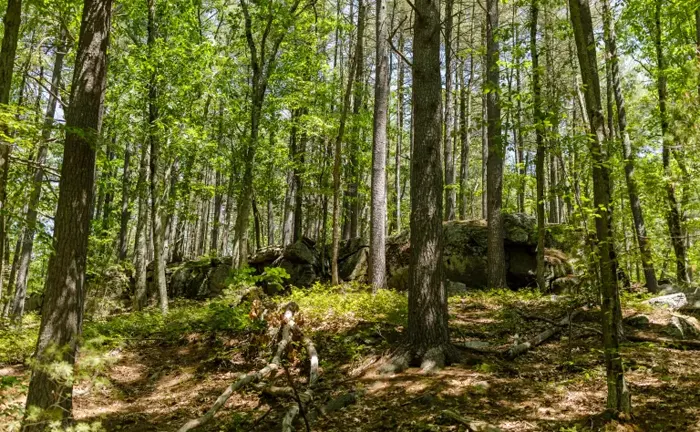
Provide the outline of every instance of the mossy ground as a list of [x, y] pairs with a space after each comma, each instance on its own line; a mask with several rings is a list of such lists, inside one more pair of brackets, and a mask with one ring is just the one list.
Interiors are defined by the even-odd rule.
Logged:
[[[323, 399], [353, 391], [358, 396], [357, 403], [312, 424], [315, 431], [449, 431], [464, 430], [440, 413], [446, 408], [471, 419], [485, 421], [506, 431], [586, 431], [603, 429], [600, 415], [605, 405], [604, 371], [595, 310], [585, 313], [577, 326], [511, 362], [493, 356], [464, 352], [464, 361], [428, 376], [415, 369], [392, 376], [376, 374], [370, 366], [399, 343], [407, 312], [405, 294], [385, 290], [374, 296], [359, 285], [334, 288], [318, 286], [309, 290], [298, 290], [277, 302], [295, 301], [301, 309], [297, 322], [314, 340], [320, 356], [322, 373], [316, 392]], [[118, 315], [87, 323], [75, 390], [75, 415], [80, 422], [112, 431], [174, 431], [187, 419], [202, 414], [226, 386], [240, 374], [262, 367], [271, 350], [264, 324], [251, 318], [249, 302], [232, 309], [226, 298], [203, 303], [185, 302], [173, 304], [172, 313], [164, 320], [156, 310]], [[633, 398], [634, 418], [626, 425], [607, 424], [607, 430], [673, 431], [700, 431], [700, 352], [675, 350], [648, 344], [624, 344], [622, 348]], [[572, 305], [535, 292], [498, 291], [449, 298], [453, 341], [480, 340], [497, 346], [511, 344], [515, 338], [527, 338], [550, 324], [525, 319], [518, 311], [559, 319]], [[16, 430], [29, 377], [27, 365], [39, 322], [30, 315], [20, 331], [5, 326], [0, 332], [0, 430]], [[278, 431], [285, 403], [263, 396], [253, 387], [234, 395], [206, 431]], [[287, 361], [293, 374], [303, 386], [307, 361], [302, 347], [294, 346]], [[625, 297], [626, 315], [644, 308], [635, 296]], [[277, 385], [287, 383], [283, 373]]]

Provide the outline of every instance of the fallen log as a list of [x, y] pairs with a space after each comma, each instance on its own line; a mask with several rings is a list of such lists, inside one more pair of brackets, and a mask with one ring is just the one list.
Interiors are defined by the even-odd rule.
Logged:
[[553, 336], [561, 331], [563, 327], [569, 326], [572, 321], [581, 311], [581, 309], [577, 309], [558, 322], [558, 324], [549, 328], [533, 337], [525, 342], [514, 345], [505, 352], [504, 355], [507, 359], [511, 360], [546, 341]]
[[657, 337], [653, 337], [627, 333], [625, 336], [627, 340], [634, 342], [648, 342], [655, 343], [672, 347], [676, 346], [689, 349], [696, 350], [700, 350], [700, 340], [684, 339], [680, 339]]
[[282, 325], [282, 336], [279, 342], [274, 356], [270, 362], [263, 368], [258, 371], [247, 373], [233, 383], [229, 385], [217, 399], [209, 411], [200, 417], [189, 421], [180, 428], [177, 432], [187, 432], [208, 423], [232, 395], [235, 392], [250, 384], [258, 381], [279, 369], [282, 357], [291, 341], [295, 324], [293, 318], [294, 314], [298, 309], [298, 305], [291, 303], [287, 305], [283, 318]]

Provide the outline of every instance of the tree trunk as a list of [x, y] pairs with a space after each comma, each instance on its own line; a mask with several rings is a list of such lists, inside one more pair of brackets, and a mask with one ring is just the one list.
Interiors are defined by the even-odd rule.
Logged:
[[415, 123], [415, 137], [413, 153], [411, 160], [411, 205], [410, 238], [411, 248], [409, 272], [409, 306], [407, 336], [411, 354], [408, 363], [420, 363], [425, 370], [441, 366], [450, 360], [447, 301], [443, 278], [442, 256], [443, 244], [442, 222], [443, 208], [443, 165], [441, 159], [442, 129], [440, 55], [440, 15], [437, 3], [429, 0], [416, 0], [416, 14], [414, 23], [413, 58], [413, 115]]
[[[213, 221], [211, 235], [210, 250], [210, 254], [214, 256], [219, 255], [221, 221], [223, 201], [223, 183], [224, 179], [221, 167], [217, 166], [215, 168], [215, 190], [213, 214]], [[217, 155], [223, 156], [224, 149], [223, 122], [223, 102], [221, 102], [219, 109], [219, 119], [217, 143]]]
[[450, 221], [455, 219], [456, 211], [455, 167], [453, 137], [453, 99], [452, 95], [453, 79], [452, 33], [453, 25], [453, 0], [445, 0], [445, 22], [444, 39], [445, 61], [445, 100], [444, 113], [445, 125], [444, 146], [445, 199], [445, 220]]
[[[0, 105], [9, 105], [10, 94], [20, 28], [22, 0], [8, 0], [7, 7], [3, 20], [4, 31], [2, 43], [0, 50]], [[9, 168], [11, 145], [6, 142], [0, 142], [0, 257], [4, 256], [7, 233], [6, 229], [7, 195], [7, 183]], [[2, 298], [3, 278], [0, 277], [0, 298]], [[3, 264], [0, 259], [0, 275], [4, 273]], [[8, 135], [7, 125], [3, 125], [3, 134]]]
[[252, 200], [252, 207], [254, 219], [255, 249], [257, 250], [261, 249], [261, 218], [260, 213], [258, 209], [256, 200], [254, 197]]
[[66, 422], [72, 415], [72, 379], [67, 380], [49, 372], [59, 362], [73, 369], [82, 328], [85, 276], [90, 225], [90, 206], [93, 196], [96, 146], [101, 127], [107, 67], [106, 63], [112, 5], [111, 0], [85, 0], [69, 108], [66, 114], [66, 133], [58, 203], [55, 219], [54, 248], [49, 260], [39, 336], [33, 362], [33, 371], [26, 402], [27, 411], [40, 409], [40, 419], [25, 419], [22, 430], [26, 432], [43, 431], [49, 421]]
[[[402, 218], [401, 205], [402, 190], [401, 183], [401, 156], [403, 143], [404, 121], [404, 81], [405, 79], [404, 64], [403, 60], [399, 60], [398, 65], [397, 102], [397, 135], [395, 156], [394, 179], [395, 201], [395, 225], [396, 233], [400, 233], [402, 229], [401, 216]], [[398, 49], [403, 51], [404, 47], [404, 40], [403, 31], [399, 35]]]
[[619, 348], [619, 333], [618, 335], [620, 302], [616, 276], [611, 258], [613, 235], [610, 224], [609, 210], [610, 206], [610, 184], [606, 156], [602, 151], [602, 145], [606, 140], [601, 100], [600, 83], [598, 73], [594, 34], [588, 0], [569, 0], [571, 21], [573, 25], [578, 57], [585, 91], [585, 103], [588, 116], [591, 136], [589, 144], [593, 167], [592, 166], [594, 201], [597, 215], [596, 219], [597, 255], [602, 299], [601, 308], [605, 364], [606, 366], [608, 395], [607, 408], [616, 413], [629, 414], [631, 407], [630, 394], [624, 378], [624, 371]]
[[10, 273], [7, 283], [8, 293], [8, 297], [7, 302], [3, 303], [4, 299], [0, 299], [0, 304], [3, 307], [0, 316], [4, 317], [8, 317], [10, 313], [10, 309], [14, 301], [10, 300], [14, 297], [13, 288], [17, 287], [15, 282], [18, 270], [21, 249], [23, 242], [23, 232], [20, 232], [16, 241]]
[[122, 177], [122, 192], [121, 203], [120, 224], [120, 228], [118, 240], [118, 259], [122, 261], [126, 260], [128, 251], [128, 224], [131, 217], [131, 213], [129, 208], [130, 198], [130, 168], [131, 152], [130, 145], [128, 142], [125, 148], [124, 157], [124, 161]]
[[[355, 71], [357, 64], [361, 59], [353, 58], [350, 62], [350, 69], [342, 104], [338, 130], [335, 143], [333, 173], [333, 203], [332, 226], [332, 246], [331, 269], [331, 282], [334, 286], [340, 283], [338, 268], [338, 258], [341, 232], [340, 231], [340, 197], [341, 177], [342, 145], [348, 113], [350, 109], [350, 97], [352, 93]], [[364, 5], [362, 0], [360, 0], [358, 16], [358, 30], [364, 11]]]
[[499, 44], [496, 33], [498, 32], [498, 0], [487, 0], [487, 23], [486, 28], [487, 50], [486, 64], [487, 76], [487, 120], [488, 146], [487, 169], [487, 210], [488, 232], [488, 284], [490, 288], [502, 288], [507, 286], [506, 276], [502, 206], [504, 151], [501, 133], [501, 110], [498, 90], [500, 81], [499, 64]]
[[43, 167], [48, 157], [48, 147], [47, 143], [51, 136], [57, 104], [57, 95], [61, 85], [61, 78], [66, 47], [66, 42], [67, 33], [63, 26], [60, 31], [59, 41], [56, 46], [56, 53], [52, 75], [51, 87], [42, 130], [42, 142], [37, 152], [36, 161], [37, 167], [34, 172], [29, 200], [27, 204], [26, 227], [22, 235], [22, 246], [18, 263], [18, 276], [15, 288], [15, 292], [12, 304], [11, 314], [15, 320], [20, 321], [23, 315], [26, 296], [29, 271], [34, 242], [38, 212], [44, 178], [44, 171]]
[[389, 67], [388, 39], [387, 0], [377, 0], [376, 5], [377, 10], [376, 27], [376, 71], [373, 128], [372, 172], [371, 187], [371, 203], [369, 279], [374, 292], [385, 287], [386, 281], [386, 265], [385, 260], [387, 205], [386, 192], [387, 123], [388, 119], [389, 91]]
[[536, 276], [538, 287], [543, 293], [547, 290], [544, 273], [545, 269], [545, 237], [544, 176], [545, 148], [543, 132], [544, 126], [541, 91], [541, 70], [539, 64], [539, 55], [537, 45], [537, 32], [539, 9], [538, 0], [533, 0], [531, 5], [530, 36], [530, 44], [532, 64], [532, 81], [533, 103], [536, 140], [536, 183], [537, 199], [536, 203], [538, 240], [536, 258], [537, 263]]
[[[161, 146], [157, 123], [159, 119], [158, 96], [157, 67], [154, 67], [148, 86], [148, 122], [150, 149], [150, 194], [151, 206], [150, 211], [153, 245], [153, 259], [154, 263], [153, 272], [155, 285], [159, 295], [160, 308], [163, 315], [168, 314], [168, 303], [165, 273], [164, 244], [164, 227], [161, 206], [163, 198], [163, 193], [161, 185], [163, 181], [161, 173], [162, 164], [160, 160]], [[154, 52], [156, 39], [155, 16], [155, 0], [148, 0], [148, 41], [149, 59], [154, 60]]]
[[647, 236], [646, 227], [643, 215], [641, 201], [639, 197], [637, 182], [634, 175], [636, 154], [632, 151], [630, 138], [627, 130], [626, 109], [624, 97], [622, 92], [616, 43], [615, 30], [610, 9], [607, 0], [603, 0], [603, 13], [605, 40], [612, 84], [617, 111], [617, 118], [619, 131], [622, 138], [622, 153], [625, 166], [625, 178], [637, 242], [640, 250], [640, 255], [644, 271], [647, 289], [654, 294], [659, 290], [654, 268], [651, 249]]
[[673, 137], [671, 135], [666, 104], [667, 90], [666, 66], [662, 48], [662, 39], [661, 16], [662, 0], [656, 0], [654, 39], [656, 51], [658, 73], [657, 86], [659, 101], [659, 110], [662, 138], [662, 155], [668, 210], [667, 219], [670, 235], [676, 258], [676, 276], [679, 284], [689, 284], [689, 278], [686, 265], [687, 259], [681, 223], [681, 216], [675, 190], [671, 166], [671, 150]]
[[[293, 215], [294, 219], [293, 228], [293, 242], [296, 242], [302, 239], [303, 219], [303, 175], [305, 160], [306, 144], [308, 139], [306, 132], [302, 132], [298, 147], [295, 148], [294, 184], [294, 202], [295, 202]], [[302, 115], [306, 113], [306, 110], [302, 110]]]
[[146, 305], [147, 297], [147, 244], [148, 240], [147, 229], [149, 225], [148, 220], [148, 175], [150, 163], [149, 152], [149, 147], [144, 141], [141, 146], [140, 164], [136, 189], [138, 200], [138, 211], [135, 235], [134, 254], [135, 282], [135, 293], [133, 301], [133, 306], [135, 310], [140, 310]]
[[294, 223], [294, 212], [296, 204], [296, 193], [295, 189], [297, 185], [296, 176], [296, 167], [294, 166], [297, 162], [296, 157], [297, 152], [298, 110], [293, 110], [292, 112], [289, 150], [292, 167], [288, 170], [287, 177], [287, 190], [285, 196], [283, 218], [282, 227], [283, 225], [282, 240], [283, 247], [294, 242], [294, 234], [295, 230]]
[[268, 198], [267, 203], [267, 245], [272, 247], [275, 243], [275, 232], [274, 209], [274, 205], [272, 200]]
[[[472, 107], [472, 89], [474, 70], [474, 57], [473, 52], [470, 48], [469, 55], [469, 76], [465, 86], [464, 73], [464, 63], [460, 62], [460, 137], [461, 146], [460, 165], [460, 219], [466, 220], [470, 209], [469, 190], [469, 167], [470, 147]], [[473, 46], [474, 21], [474, 15], [476, 3], [473, 3], [471, 12], [470, 21], [469, 46]]]

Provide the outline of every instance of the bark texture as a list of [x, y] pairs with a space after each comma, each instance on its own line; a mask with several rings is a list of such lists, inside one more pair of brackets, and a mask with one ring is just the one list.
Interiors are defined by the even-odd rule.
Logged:
[[96, 149], [101, 126], [106, 79], [106, 55], [109, 37], [112, 0], [85, 0], [84, 5], [69, 108], [66, 117], [66, 134], [59, 197], [55, 220], [54, 251], [49, 261], [41, 323], [27, 399], [27, 412], [22, 428], [24, 432], [42, 431], [47, 424], [41, 421], [49, 417], [65, 421], [72, 415], [72, 371], [65, 376], [57, 376], [50, 372], [55, 362], [65, 362], [73, 368], [82, 327], [84, 296], [84, 284], [90, 223], [90, 208], [93, 195]]

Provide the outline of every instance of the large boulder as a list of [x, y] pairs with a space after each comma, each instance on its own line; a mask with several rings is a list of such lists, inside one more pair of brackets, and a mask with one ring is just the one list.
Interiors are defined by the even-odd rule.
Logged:
[[[482, 288], [487, 286], [487, 270], [488, 228], [486, 220], [449, 221], [443, 225], [444, 233], [443, 260], [446, 279], [453, 283], [460, 283], [470, 288]], [[537, 234], [535, 217], [523, 214], [506, 214], [504, 218], [504, 228], [507, 276], [507, 284], [512, 288], [535, 286]], [[402, 233], [389, 239], [387, 243], [387, 280], [390, 287], [398, 289], [407, 288], [410, 253], [410, 241], [408, 233]], [[551, 282], [571, 275], [573, 271], [565, 253], [552, 249], [546, 249], [545, 254], [547, 280]]]

